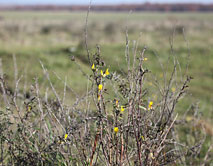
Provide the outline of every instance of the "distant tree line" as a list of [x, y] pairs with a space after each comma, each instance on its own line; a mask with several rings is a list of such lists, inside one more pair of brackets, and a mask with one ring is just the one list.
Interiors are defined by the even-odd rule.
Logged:
[[[145, 3], [143, 4], [136, 4], [106, 5], [94, 5], [91, 7], [93, 11], [131, 11], [129, 10], [138, 11], [150, 11], [169, 12], [178, 12], [191, 11], [191, 12], [195, 11], [204, 12], [208, 12], [213, 11], [213, 4], [198, 4], [192, 3], [184, 4], [186, 3], [166, 4], [159, 4]], [[34, 10], [34, 11], [45, 10], [58, 11], [56, 10], [67, 11], [84, 11], [88, 9], [88, 6], [84, 5], [18, 5], [12, 6], [0, 5], [0, 10], [15, 10], [19, 11], [26, 10]]]

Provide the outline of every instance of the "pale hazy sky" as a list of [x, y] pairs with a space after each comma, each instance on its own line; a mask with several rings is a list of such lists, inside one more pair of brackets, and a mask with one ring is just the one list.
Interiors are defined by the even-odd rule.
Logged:
[[[129, 3], [142, 3], [146, 2], [161, 3], [175, 3], [177, 2], [182, 3], [192, 3], [190, 2], [199, 3], [213, 3], [213, 0], [92, 0], [92, 4], [112, 4]], [[0, 0], [0, 4], [88, 4], [90, 0]]]

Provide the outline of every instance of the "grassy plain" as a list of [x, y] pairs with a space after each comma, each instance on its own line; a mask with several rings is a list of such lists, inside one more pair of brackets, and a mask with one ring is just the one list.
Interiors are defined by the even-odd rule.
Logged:
[[[146, 55], [148, 59], [144, 65], [151, 70], [153, 75], [162, 80], [162, 70], [157, 59], [164, 64], [167, 64], [168, 57], [172, 57], [170, 43], [172, 38], [174, 53], [179, 60], [182, 74], [184, 73], [188, 55], [190, 64], [188, 74], [194, 78], [191, 83], [190, 91], [185, 100], [180, 103], [179, 111], [184, 112], [191, 103], [199, 102], [200, 111], [203, 113], [205, 118], [210, 121], [213, 119], [213, 108], [212, 104], [213, 100], [213, 36], [213, 13], [115, 13], [101, 13], [91, 12], [89, 17], [88, 32], [88, 41], [91, 52], [94, 52], [97, 43], [101, 46], [101, 53], [108, 66], [110, 66], [110, 71], [116, 71], [121, 73], [122, 70], [126, 71], [125, 52], [125, 32], [127, 27], [130, 41], [130, 55], [135, 41], [138, 41], [138, 53], [146, 45], [148, 48]], [[60, 94], [63, 94], [63, 83], [58, 79], [56, 75], [60, 76], [63, 81], [67, 76], [67, 83], [71, 87], [79, 94], [83, 94], [86, 88], [86, 79], [76, 65], [70, 59], [71, 56], [75, 56], [76, 62], [80, 64], [86, 73], [90, 73], [89, 66], [87, 62], [86, 52], [84, 48], [84, 33], [86, 13], [81, 12], [0, 12], [0, 55], [3, 65], [3, 70], [6, 75], [11, 87], [15, 86], [13, 82], [14, 80], [14, 67], [12, 54], [16, 55], [19, 76], [24, 75], [24, 79], [21, 80], [21, 84], [22, 90], [29, 90], [34, 78], [38, 77], [44, 94], [47, 83], [45, 80], [39, 60], [42, 61], [49, 71], [53, 82]], [[74, 102], [72, 92], [67, 94], [67, 104]], [[151, 82], [151, 78], [146, 80]]]

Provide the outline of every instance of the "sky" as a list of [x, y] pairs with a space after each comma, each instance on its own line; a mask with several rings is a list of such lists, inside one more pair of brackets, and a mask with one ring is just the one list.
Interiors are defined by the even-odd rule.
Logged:
[[[137, 3], [142, 3], [146, 2], [155, 3], [178, 3], [176, 2], [183, 3], [203, 3], [207, 4], [209, 3], [213, 3], [213, 0], [92, 0], [92, 4], [112, 4]], [[0, 4], [6, 4], [4, 5], [10, 4], [14, 4], [23, 5], [23, 4], [27, 5], [40, 4], [55, 4], [59, 5], [74, 4], [81, 4], [85, 5], [89, 4], [89, 1], [91, 0], [0, 0]]]

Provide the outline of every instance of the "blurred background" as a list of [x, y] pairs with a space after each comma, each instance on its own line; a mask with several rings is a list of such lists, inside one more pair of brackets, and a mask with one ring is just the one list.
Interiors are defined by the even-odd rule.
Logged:
[[[130, 52], [138, 40], [138, 53], [146, 45], [148, 49], [146, 53], [147, 60], [145, 67], [149, 68], [156, 77], [161, 80], [163, 74], [159, 62], [166, 64], [171, 54], [171, 43], [173, 43], [173, 50], [180, 63], [180, 73], [179, 77], [184, 74], [186, 64], [189, 59], [189, 67], [188, 74], [194, 78], [191, 83], [190, 91], [185, 100], [181, 103], [178, 111], [184, 113], [191, 103], [198, 103], [199, 109], [205, 119], [210, 125], [213, 118], [213, 27], [213, 1], [207, 0], [200, 1], [198, 0], [145, 0], [93, 0], [88, 21], [88, 42], [91, 53], [95, 52], [96, 44], [100, 45], [103, 58], [112, 71], [121, 73], [126, 71], [125, 55], [126, 29], [128, 30], [128, 34], [130, 45]], [[86, 18], [89, 2], [88, 0], [80, 0], [76, 1], [72, 0], [36, 0], [32, 1], [24, 0], [0, 0], [0, 57], [3, 72], [12, 90], [15, 85], [14, 83], [15, 75], [24, 76], [20, 83], [22, 91], [28, 92], [36, 76], [39, 80], [41, 91], [44, 94], [46, 90], [47, 81], [45, 80], [39, 60], [41, 60], [50, 72], [51, 80], [59, 93], [63, 95], [63, 80], [67, 79], [68, 86], [72, 87], [76, 93], [81, 94], [85, 92], [87, 82], [78, 66], [71, 62], [70, 57], [74, 56], [76, 61], [82, 68], [84, 72], [90, 73], [90, 66], [87, 60], [84, 42], [84, 35]], [[67, 95], [67, 104], [74, 103], [73, 95], [70, 90]], [[15, 54], [18, 72], [14, 73], [14, 56]], [[149, 87], [154, 85], [150, 82]]]

